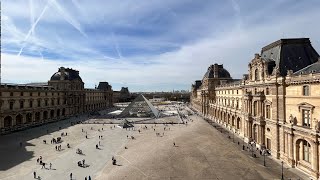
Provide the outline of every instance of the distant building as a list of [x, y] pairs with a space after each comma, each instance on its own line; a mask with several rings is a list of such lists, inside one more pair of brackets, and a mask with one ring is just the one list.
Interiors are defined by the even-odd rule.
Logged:
[[128, 89], [128, 87], [122, 87], [120, 91], [114, 91], [113, 101], [116, 102], [128, 102], [132, 100], [131, 94], [130, 93]]
[[61, 67], [57, 72], [53, 74], [48, 83], [15, 84], [1, 84], [0, 105], [0, 134], [8, 133], [17, 130], [39, 125], [50, 122], [56, 121], [80, 114], [101, 110], [113, 106], [112, 95], [112, 87], [106, 82], [100, 82], [97, 89], [90, 89], [84, 88], [84, 83], [79, 75], [79, 71], [68, 68]]
[[313, 177], [319, 179], [319, 167], [320, 95], [320, 63], [319, 55], [312, 46], [308, 38], [302, 38], [300, 39], [281, 39], [262, 48], [261, 54], [256, 54], [248, 65], [248, 74], [245, 74], [241, 80], [236, 80], [232, 79], [229, 73], [222, 65], [214, 64], [209, 67], [202, 80], [197, 81], [192, 85], [191, 100], [191, 105], [204, 116], [226, 127], [245, 139], [248, 142], [255, 142], [258, 148], [262, 149], [266, 148], [270, 150], [272, 156], [285, 162], [290, 166], [298, 168], [309, 174]]

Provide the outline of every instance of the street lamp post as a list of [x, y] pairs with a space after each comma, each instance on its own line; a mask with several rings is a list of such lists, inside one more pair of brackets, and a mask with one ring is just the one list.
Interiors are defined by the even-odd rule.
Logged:
[[282, 174], [281, 180], [284, 180], [283, 169], [283, 161], [281, 161], [282, 167], [281, 175]]

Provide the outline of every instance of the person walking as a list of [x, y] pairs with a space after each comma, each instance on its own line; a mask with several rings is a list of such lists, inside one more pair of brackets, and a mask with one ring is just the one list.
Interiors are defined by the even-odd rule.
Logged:
[[90, 177], [89, 175], [88, 180], [91, 180], [91, 176]]
[[49, 169], [51, 169], [52, 165], [52, 163], [49, 164]]
[[33, 175], [34, 175], [34, 179], [36, 179], [36, 172], [34, 170]]
[[70, 173], [70, 180], [72, 180], [72, 173]]
[[86, 180], [87, 180], [87, 177], [83, 178]]

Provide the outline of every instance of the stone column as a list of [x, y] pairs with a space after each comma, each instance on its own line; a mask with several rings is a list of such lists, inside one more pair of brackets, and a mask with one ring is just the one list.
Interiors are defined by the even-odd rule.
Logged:
[[318, 180], [319, 172], [319, 150], [318, 145], [319, 147], [319, 142], [317, 140], [313, 143], [312, 164], [312, 169], [313, 173], [312, 171], [313, 176], [315, 176]]
[[288, 134], [288, 152], [289, 162], [292, 168], [293, 167], [295, 166], [294, 159], [294, 150], [293, 137], [293, 133], [289, 133], [291, 134]]

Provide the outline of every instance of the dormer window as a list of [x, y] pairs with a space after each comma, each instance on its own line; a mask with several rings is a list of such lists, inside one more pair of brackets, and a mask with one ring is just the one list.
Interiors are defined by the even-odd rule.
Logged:
[[259, 76], [259, 72], [257, 68], [254, 73], [255, 75], [255, 81], [256, 81], [260, 80]]
[[309, 86], [308, 85], [304, 85], [303, 88], [303, 96], [309, 96], [310, 95], [309, 90]]

